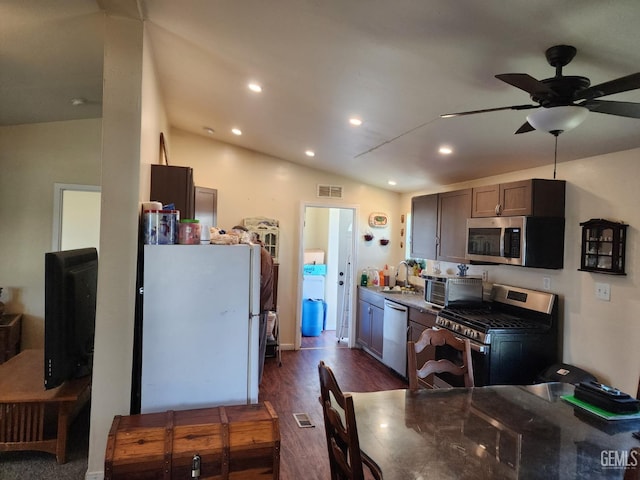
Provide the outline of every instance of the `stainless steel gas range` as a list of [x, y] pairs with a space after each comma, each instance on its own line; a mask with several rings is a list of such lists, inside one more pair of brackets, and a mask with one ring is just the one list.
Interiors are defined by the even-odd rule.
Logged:
[[[453, 331], [457, 336], [469, 339], [471, 343], [475, 382], [476, 386], [499, 384], [532, 384], [539, 373], [549, 366], [559, 361], [558, 328], [558, 299], [556, 294], [510, 286], [495, 284], [492, 290], [491, 301], [460, 308], [446, 308], [440, 311], [436, 319], [436, 325]], [[436, 386], [463, 386], [459, 379], [446, 374], [436, 375], [434, 382]], [[460, 361], [459, 354], [453, 349], [445, 346], [436, 348], [436, 358], [447, 358], [456, 362]]]

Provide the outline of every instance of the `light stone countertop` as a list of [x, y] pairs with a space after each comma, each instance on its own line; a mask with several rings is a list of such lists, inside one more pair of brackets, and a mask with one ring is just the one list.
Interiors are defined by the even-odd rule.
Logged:
[[416, 308], [422, 310], [429, 310], [435, 313], [441, 310], [428, 304], [424, 301], [424, 294], [422, 290], [416, 290], [415, 293], [394, 293], [387, 291], [383, 291], [381, 287], [364, 287], [360, 286], [360, 288], [379, 295], [386, 299], [406, 306], [412, 308]]

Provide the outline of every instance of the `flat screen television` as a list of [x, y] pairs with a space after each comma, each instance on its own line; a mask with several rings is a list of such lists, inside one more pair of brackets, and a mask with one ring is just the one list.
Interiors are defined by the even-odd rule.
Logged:
[[78, 249], [45, 253], [45, 334], [44, 383], [46, 389], [55, 388], [67, 380], [88, 375], [92, 372], [95, 323], [98, 262], [98, 254], [95, 248]]

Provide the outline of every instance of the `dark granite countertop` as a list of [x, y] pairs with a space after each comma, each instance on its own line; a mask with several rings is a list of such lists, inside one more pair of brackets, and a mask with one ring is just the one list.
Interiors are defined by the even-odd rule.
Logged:
[[382, 468], [385, 480], [510, 479], [623, 479], [625, 456], [631, 448], [640, 447], [640, 442], [630, 434], [640, 428], [640, 420], [605, 421], [591, 416], [560, 399], [561, 395], [573, 395], [573, 385], [554, 383], [530, 386], [493, 386], [468, 389], [461, 388], [417, 391], [399, 390], [353, 394], [361, 448]]

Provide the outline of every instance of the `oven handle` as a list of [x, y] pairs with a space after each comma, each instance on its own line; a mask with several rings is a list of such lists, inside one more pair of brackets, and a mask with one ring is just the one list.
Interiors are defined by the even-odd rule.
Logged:
[[[489, 352], [489, 346], [484, 344], [479, 343], [472, 340], [468, 339], [472, 350], [483, 355], [487, 355]], [[464, 341], [465, 339], [464, 337], [454, 336], [459, 340]]]

